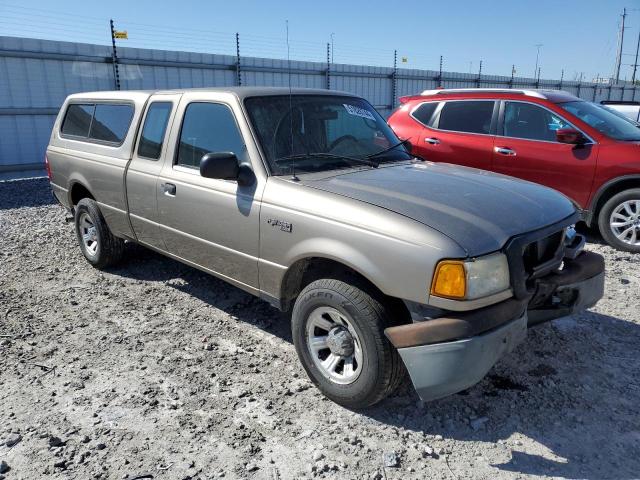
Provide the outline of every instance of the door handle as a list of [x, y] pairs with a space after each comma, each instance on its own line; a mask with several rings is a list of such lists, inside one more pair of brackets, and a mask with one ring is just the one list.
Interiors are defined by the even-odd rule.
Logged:
[[433, 145], [438, 145], [441, 143], [440, 140], [434, 137], [429, 137], [424, 139], [425, 142], [430, 144]]
[[164, 194], [167, 196], [175, 196], [176, 194], [176, 185], [174, 184], [168, 183], [167, 183], [160, 184]]
[[497, 153], [508, 156], [516, 156], [516, 151], [507, 147], [495, 147], [494, 149], [496, 153]]

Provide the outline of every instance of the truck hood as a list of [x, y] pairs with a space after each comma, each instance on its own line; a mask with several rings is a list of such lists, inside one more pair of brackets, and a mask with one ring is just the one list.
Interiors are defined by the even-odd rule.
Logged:
[[555, 190], [532, 183], [481, 170], [447, 164], [427, 162], [418, 162], [354, 171], [320, 179], [300, 178], [301, 183], [307, 186], [365, 202], [403, 215], [439, 231], [454, 240], [471, 256], [477, 256], [501, 249], [510, 237], [538, 229], [563, 220], [575, 212], [575, 208], [569, 199]]

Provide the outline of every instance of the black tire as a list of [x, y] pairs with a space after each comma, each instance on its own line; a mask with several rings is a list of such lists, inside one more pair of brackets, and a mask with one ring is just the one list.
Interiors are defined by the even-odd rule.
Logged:
[[[605, 241], [611, 246], [619, 250], [635, 253], [640, 253], [640, 244], [634, 245], [625, 242], [619, 239], [614, 233], [610, 224], [610, 219], [613, 212], [626, 201], [634, 200], [640, 202], [640, 189], [629, 189], [615, 195], [606, 202], [601, 209], [598, 215], [598, 226], [601, 234]], [[638, 242], [640, 242], [640, 223], [636, 231]], [[640, 210], [636, 212], [640, 214]]]
[[[114, 236], [111, 232], [97, 204], [93, 199], [85, 198], [79, 201], [75, 208], [75, 216], [74, 220], [75, 224], [76, 234], [81, 251], [89, 263], [96, 268], [101, 269], [114, 265], [122, 259], [124, 252], [125, 244], [124, 240]], [[85, 220], [91, 223], [95, 230], [91, 231], [91, 235], [94, 240], [90, 240], [88, 246], [85, 242], [83, 235], [87, 233], [87, 224]]]
[[[366, 291], [338, 280], [322, 279], [311, 283], [301, 292], [295, 303], [292, 314], [292, 334], [295, 347], [302, 364], [311, 380], [325, 396], [335, 402], [348, 408], [358, 409], [367, 407], [379, 402], [395, 390], [404, 378], [405, 370], [398, 352], [385, 337], [384, 330], [391, 318], [390, 310]], [[307, 330], [310, 314], [322, 306], [337, 310], [341, 314], [346, 315], [357, 333], [363, 357], [361, 371], [355, 380], [347, 385], [336, 383], [325, 376], [315, 363], [308, 345]]]

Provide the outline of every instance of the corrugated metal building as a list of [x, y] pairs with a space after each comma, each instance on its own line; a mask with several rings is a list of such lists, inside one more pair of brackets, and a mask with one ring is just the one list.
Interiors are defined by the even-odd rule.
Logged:
[[[66, 96], [77, 92], [114, 89], [114, 71], [110, 46], [0, 36], [0, 171], [40, 169], [56, 113]], [[588, 100], [617, 99], [631, 100], [636, 98], [636, 90], [625, 84], [613, 87], [588, 83], [566, 82], [509, 77], [467, 74], [421, 70], [334, 64], [311, 62], [291, 61], [291, 85], [295, 87], [328, 88], [350, 92], [366, 98], [384, 115], [388, 115], [399, 97], [442, 85], [447, 88], [476, 87], [519, 87], [562, 88]], [[241, 57], [239, 73], [236, 56], [118, 47], [118, 58], [121, 89], [159, 89], [237, 85], [239, 76], [243, 85], [288, 86], [289, 77], [287, 60]]]

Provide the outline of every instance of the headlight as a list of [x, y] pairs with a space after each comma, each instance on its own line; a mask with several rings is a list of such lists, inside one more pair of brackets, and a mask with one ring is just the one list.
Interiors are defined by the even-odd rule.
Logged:
[[437, 296], [453, 299], [466, 300], [481, 298], [507, 290], [510, 286], [510, 278], [507, 258], [502, 252], [467, 261], [455, 260], [443, 260], [437, 264], [431, 288], [431, 294]]

